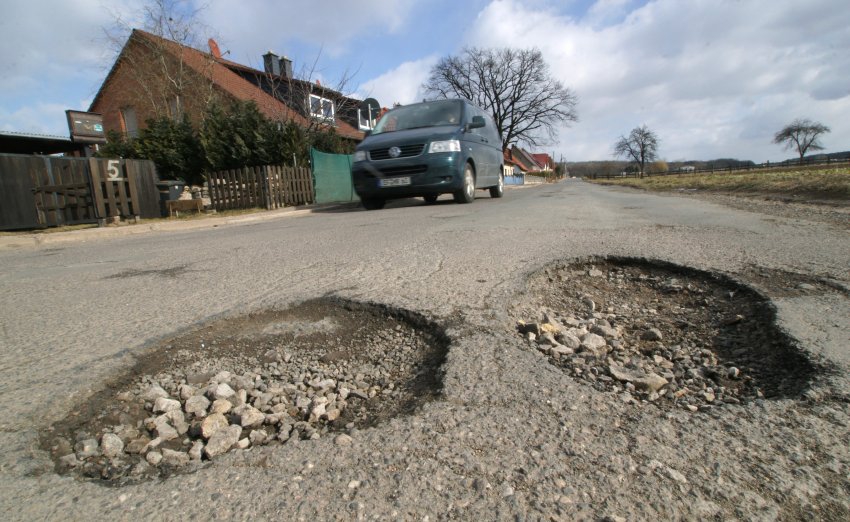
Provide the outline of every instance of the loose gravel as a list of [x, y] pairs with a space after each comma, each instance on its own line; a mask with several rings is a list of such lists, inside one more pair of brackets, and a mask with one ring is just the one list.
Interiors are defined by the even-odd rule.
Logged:
[[152, 351], [124, 378], [105, 389], [42, 435], [42, 446], [53, 456], [57, 471], [111, 485], [122, 485], [199, 468], [227, 452], [287, 442], [292, 439], [313, 440], [332, 435], [336, 444], [347, 445], [358, 429], [374, 426], [396, 416], [412, 413], [423, 403], [439, 396], [441, 384], [440, 370], [449, 342], [439, 327], [418, 316], [383, 307], [336, 301], [312, 301], [281, 312], [270, 311], [222, 321], [169, 341]]
[[758, 398], [799, 398], [807, 389], [818, 369], [775, 324], [775, 312], [767, 300], [749, 288], [724, 277], [666, 264], [627, 260], [600, 261], [556, 266], [541, 273], [536, 284], [546, 288], [535, 317], [520, 319], [516, 328], [529, 344], [547, 356], [550, 363], [597, 390], [610, 392], [626, 403], [650, 402], [664, 408], [681, 408], [694, 412]]

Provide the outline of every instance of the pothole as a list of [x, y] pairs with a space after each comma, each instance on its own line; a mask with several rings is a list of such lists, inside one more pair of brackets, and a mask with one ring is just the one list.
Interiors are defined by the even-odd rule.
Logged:
[[726, 277], [665, 263], [626, 259], [601, 259], [573, 264], [561, 264], [546, 269], [530, 279], [532, 304], [519, 313], [517, 331], [527, 339], [528, 345], [545, 354], [553, 365], [598, 390], [615, 393], [623, 402], [635, 404], [653, 403], [661, 407], [677, 407], [695, 411], [761, 398], [795, 398], [805, 392], [819, 369], [775, 323], [775, 309], [757, 292]]
[[420, 315], [388, 307], [330, 299], [310, 301], [283, 311], [267, 311], [219, 321], [163, 343], [141, 358], [131, 370], [41, 434], [41, 445], [54, 459], [57, 472], [112, 485], [121, 485], [198, 469], [226, 453], [263, 445], [285, 444], [294, 439], [311, 440], [333, 435], [336, 444], [348, 444], [358, 429], [375, 426], [391, 418], [414, 412], [419, 406], [440, 396], [442, 385], [441, 369], [450, 341], [442, 328]]

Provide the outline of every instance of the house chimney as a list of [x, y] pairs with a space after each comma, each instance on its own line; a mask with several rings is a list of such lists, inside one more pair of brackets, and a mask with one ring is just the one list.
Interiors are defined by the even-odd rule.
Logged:
[[279, 67], [281, 75], [286, 79], [291, 80], [293, 77], [292, 60], [285, 56], [279, 59]]
[[265, 72], [272, 75], [276, 76], [280, 76], [280, 64], [278, 55], [277, 55], [270, 50], [267, 53], [263, 55], [264, 67]]

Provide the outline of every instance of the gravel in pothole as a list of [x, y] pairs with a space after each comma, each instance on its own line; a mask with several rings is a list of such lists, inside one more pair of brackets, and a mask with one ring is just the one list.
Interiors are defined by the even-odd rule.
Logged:
[[294, 439], [310, 440], [332, 435], [336, 444], [350, 444], [358, 429], [374, 426], [390, 418], [413, 412], [419, 405], [437, 397], [441, 390], [441, 370], [449, 340], [441, 328], [416, 314], [378, 306], [331, 300], [314, 300], [284, 311], [270, 311], [222, 320], [161, 344], [141, 358], [130, 372], [87, 401], [41, 435], [42, 447], [54, 457], [57, 471], [116, 485], [192, 470], [231, 451], [272, 444], [284, 444]]
[[517, 331], [527, 339], [528, 345], [543, 353], [552, 364], [595, 389], [614, 393], [627, 404], [653, 403], [661, 407], [680, 407], [691, 411], [706, 410], [727, 403], [735, 404], [754, 398], [798, 397], [806, 391], [817, 368], [775, 324], [775, 312], [767, 300], [754, 291], [725, 277], [668, 264], [626, 260], [601, 260], [593, 262], [554, 266], [533, 277], [530, 282], [534, 305], [524, 308], [524, 317], [518, 317]]

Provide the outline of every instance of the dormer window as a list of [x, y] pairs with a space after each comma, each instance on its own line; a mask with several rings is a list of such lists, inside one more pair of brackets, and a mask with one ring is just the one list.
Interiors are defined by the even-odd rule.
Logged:
[[310, 113], [311, 117], [333, 122], [335, 118], [334, 105], [332, 100], [312, 94], [310, 94], [309, 99]]

